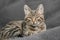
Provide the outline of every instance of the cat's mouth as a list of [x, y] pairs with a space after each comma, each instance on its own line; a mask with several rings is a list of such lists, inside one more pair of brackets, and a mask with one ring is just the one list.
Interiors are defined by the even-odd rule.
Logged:
[[38, 26], [36, 25], [29, 25], [33, 28], [36, 28]]
[[30, 28], [29, 29], [33, 31], [37, 31], [36, 27], [37, 28], [39, 27], [31, 25], [30, 24]]

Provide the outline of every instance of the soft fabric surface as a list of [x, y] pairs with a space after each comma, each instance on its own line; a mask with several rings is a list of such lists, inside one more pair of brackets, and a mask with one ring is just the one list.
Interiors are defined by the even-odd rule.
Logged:
[[45, 32], [35, 35], [29, 36], [30, 37], [18, 38], [13, 38], [15, 39], [11, 38], [8, 40], [60, 40], [60, 26], [49, 30], [48, 30]]
[[[41, 34], [38, 34], [37, 36], [31, 36], [32, 37], [22, 38], [22, 39], [21, 38], [18, 38], [15, 40], [20, 39], [20, 40], [33, 40], [36, 39], [36, 40], [45, 40], [46, 39], [46, 40], [59, 40], [60, 37], [59, 36], [60, 34], [59, 34], [60, 32], [59, 31], [60, 30], [60, 0], [0, 0], [0, 27], [3, 27], [7, 22], [12, 21], [12, 20], [19, 20], [24, 18], [24, 11], [23, 8], [25, 4], [29, 5], [32, 9], [36, 9], [39, 4], [42, 3], [44, 5], [45, 11], [44, 15], [45, 15], [46, 25], [47, 25], [47, 29], [48, 29], [47, 31]], [[55, 35], [55, 33], [57, 34]], [[39, 36], [39, 35], [41, 35]], [[59, 27], [58, 26], [59, 26]], [[55, 28], [56, 27], [56, 28]], [[52, 30], [51, 30], [52, 29]], [[44, 36], [45, 35], [45, 36]], [[46, 37], [45, 37], [46, 36]]]

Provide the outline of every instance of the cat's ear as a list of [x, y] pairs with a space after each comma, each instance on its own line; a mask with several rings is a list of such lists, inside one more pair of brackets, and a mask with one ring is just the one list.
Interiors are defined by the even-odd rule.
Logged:
[[28, 15], [31, 11], [31, 9], [27, 6], [29, 5], [24, 5], [24, 9], [25, 15]]
[[44, 13], [44, 8], [43, 4], [40, 4], [36, 10], [37, 13], [42, 14]]

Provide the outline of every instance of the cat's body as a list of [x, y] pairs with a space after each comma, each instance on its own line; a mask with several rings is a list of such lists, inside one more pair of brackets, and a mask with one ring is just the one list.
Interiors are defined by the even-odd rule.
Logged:
[[22, 25], [22, 21], [12, 21], [8, 23], [7, 22], [6, 26], [3, 27], [0, 31], [0, 40], [1, 40], [13, 37], [19, 36], [22, 32], [22, 26], [21, 28]]
[[46, 31], [46, 26], [44, 16], [43, 12], [44, 14], [44, 9], [42, 4], [40, 4], [36, 10], [32, 10], [26, 5], [24, 6], [25, 16], [24, 20], [20, 21], [12, 21], [7, 24], [5, 24], [7, 25], [3, 27], [0, 31], [0, 38], [2, 38], [0, 39], [13, 37], [21, 35], [23, 36], [27, 36], [39, 33], [45, 31]]

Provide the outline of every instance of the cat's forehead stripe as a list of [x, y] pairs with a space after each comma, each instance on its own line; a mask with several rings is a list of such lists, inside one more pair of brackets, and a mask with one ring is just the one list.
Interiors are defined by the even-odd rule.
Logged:
[[37, 11], [33, 10], [32, 10], [31, 14], [32, 14], [33, 17], [36, 13], [35, 12]]

